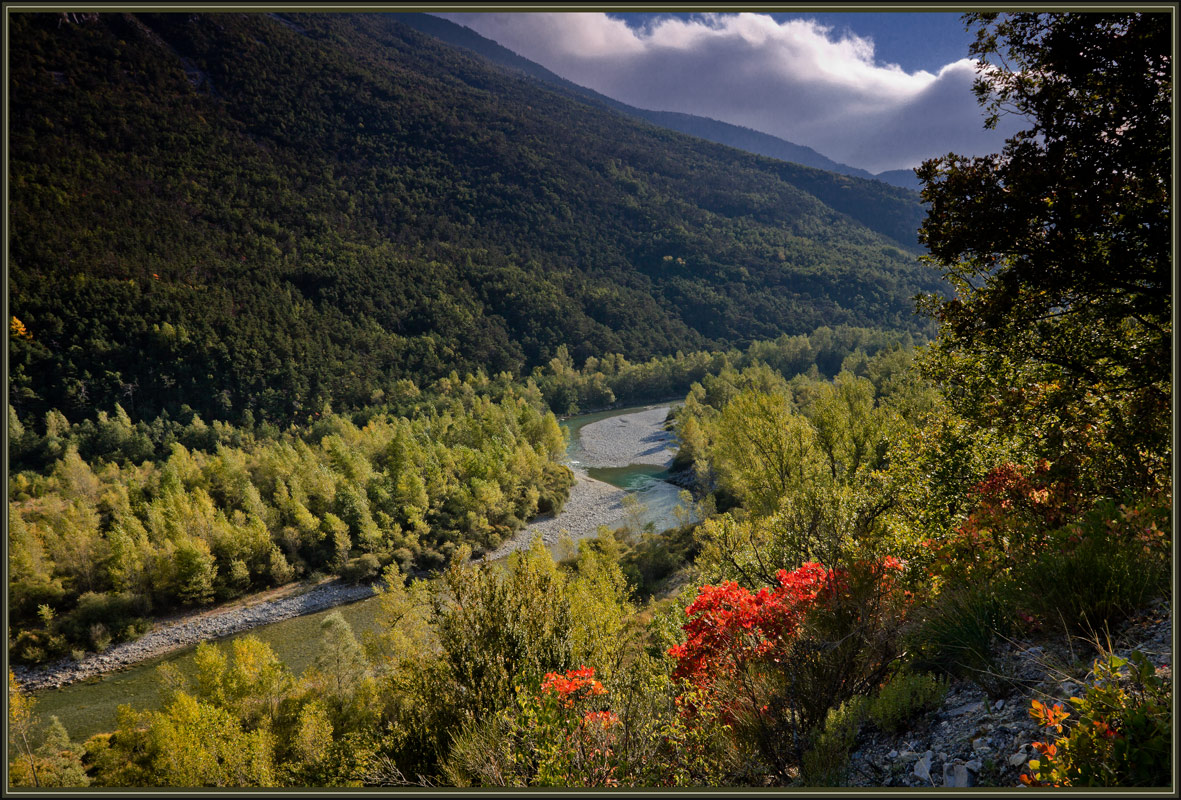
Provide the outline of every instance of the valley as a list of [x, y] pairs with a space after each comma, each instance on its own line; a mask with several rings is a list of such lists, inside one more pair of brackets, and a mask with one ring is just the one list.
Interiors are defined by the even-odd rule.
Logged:
[[[42, 716], [57, 716], [74, 736], [84, 738], [105, 731], [115, 717], [116, 706], [125, 702], [148, 710], [157, 707], [161, 683], [156, 668], [167, 662], [191, 677], [196, 672], [193, 649], [200, 642], [221, 641], [246, 630], [268, 643], [286, 667], [297, 674], [311, 663], [319, 644], [319, 625], [335, 606], [344, 605], [344, 616], [359, 636], [376, 629], [374, 591], [367, 585], [349, 585], [337, 580], [310, 585], [293, 585], [255, 597], [244, 597], [227, 609], [214, 608], [161, 621], [142, 637], [76, 663], [68, 662], [32, 670], [16, 669], [24, 690], [35, 693]], [[679, 507], [678, 488], [650, 476], [645, 466], [667, 467], [672, 460], [668, 447], [675, 442], [664, 429], [667, 405], [640, 410], [618, 409], [570, 418], [562, 423], [570, 442], [566, 458], [575, 468], [576, 480], [569, 499], [557, 516], [528, 523], [514, 538], [480, 560], [486, 562], [500, 560], [540, 538], [556, 558], [569, 555], [562, 540], [567, 536], [573, 541], [595, 535], [597, 527], [651, 526], [658, 533], [678, 522], [673, 510]], [[610, 469], [618, 487], [590, 477], [577, 465], [592, 461], [598, 469]], [[620, 499], [630, 494], [645, 506], [629, 520]], [[679, 519], [692, 519], [688, 510]]]
[[[910, 71], [877, 61], [867, 30], [913, 35], [893, 14], [848, 14], [849, 31], [776, 15], [510, 14], [499, 25], [546, 25], [553, 47], [598, 47], [603, 70], [696, 63], [734, 52], [801, 117], [841, 119], [882, 165], [902, 163], [870, 118], [945, 152], [958, 123], [1014, 113], [1029, 125], [998, 148], [932, 155], [914, 170], [922, 196], [782, 140], [709, 117], [638, 109], [582, 88], [484, 38], [436, 19], [376, 12], [35, 11], [6, 8], [9, 182], [7, 484], [8, 792], [157, 788], [426, 789], [1153, 787], [1172, 785], [1173, 355], [1171, 156], [1173, 12], [966, 12], [977, 106], [925, 126], [913, 111], [969, 94], [964, 59]], [[701, 110], [765, 94], [740, 80]], [[942, 17], [907, 17], [946, 32]]]

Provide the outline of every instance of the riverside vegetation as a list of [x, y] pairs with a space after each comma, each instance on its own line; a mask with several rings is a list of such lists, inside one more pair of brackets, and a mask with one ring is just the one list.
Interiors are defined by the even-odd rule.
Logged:
[[[76, 745], [57, 724], [39, 741], [31, 734], [35, 707], [10, 677], [11, 782], [38, 786], [778, 786], [840, 783], [842, 759], [870, 727], [891, 733], [920, 725], [950, 680], [971, 681], [998, 697], [1018, 678], [998, 667], [997, 644], [1018, 638], [1072, 643], [1077, 660], [1058, 666], [1081, 677], [1099, 660], [1085, 692], [1070, 707], [1046, 697], [1030, 709], [1047, 734], [1025, 782], [1072, 786], [1171, 786], [1171, 691], [1142, 657], [1108, 658], [1101, 644], [1127, 617], [1169, 592], [1171, 565], [1169, 208], [1170, 18], [1164, 14], [968, 14], [978, 35], [972, 53], [998, 67], [980, 74], [981, 99], [1026, 114], [1032, 125], [997, 157], [934, 159], [920, 170], [930, 211], [919, 235], [955, 292], [923, 303], [939, 324], [937, 338], [924, 348], [843, 330], [850, 346], [827, 371], [796, 360], [838, 332], [752, 345], [742, 357], [700, 355], [650, 361], [653, 374], [697, 365], [675, 424], [682, 448], [677, 462], [694, 477], [704, 521], [656, 538], [637, 531], [603, 531], [560, 564], [539, 544], [496, 568], [468, 563], [471, 547], [488, 547], [544, 501], [559, 503], [566, 475], [552, 465], [562, 437], [547, 409], [601, 401], [643, 370], [612, 355], [575, 368], [567, 350], [522, 386], [509, 376], [453, 378], [388, 399], [386, 409], [337, 414], [286, 432], [209, 425], [242, 441], [203, 440], [210, 453], [180, 443], [163, 461], [104, 458], [93, 468], [77, 452], [88, 432], [138, 425], [120, 416], [74, 427], [53, 416], [53, 435], [77, 441], [9, 483], [23, 527], [30, 587], [51, 585], [59, 556], [71, 573], [58, 585], [80, 603], [85, 564], [118, 564], [116, 523], [144, 532], [138, 540], [166, 550], [183, 506], [210, 538], [188, 542], [211, 582], [165, 583], [181, 603], [275, 579], [270, 563], [331, 564], [383, 571], [380, 631], [360, 642], [339, 616], [324, 622], [320, 656], [302, 675], [293, 675], [256, 639], [200, 647], [195, 679], [164, 671], [162, 711], [121, 710], [110, 731]], [[103, 562], [34, 547], [57, 529], [35, 521], [53, 512], [106, 545]], [[452, 490], [436, 495], [424, 481], [416, 519], [395, 496], [424, 466], [394, 457], [409, 439]], [[66, 635], [50, 605], [26, 603], [26, 624], [40, 635]], [[140, 431], [153, 448], [205, 426], [164, 421]], [[27, 434], [30, 454], [49, 447], [50, 427]], [[415, 561], [443, 569], [429, 580], [407, 576]], [[213, 550], [240, 541], [253, 530], [253, 550]], [[511, 455], [530, 467], [523, 475], [502, 465]], [[245, 567], [246, 584], [233, 584], [235, 558]]]
[[209, 425], [189, 409], [185, 423], [165, 417], [133, 423], [122, 407], [73, 424], [54, 409], [41, 426], [25, 425], [10, 407], [9, 562], [11, 658], [31, 665], [89, 649], [99, 650], [145, 631], [150, 616], [176, 608], [200, 606], [317, 573], [339, 574], [354, 581], [372, 578], [391, 562], [407, 573], [441, 568], [462, 544], [480, 553], [493, 551], [528, 520], [561, 508], [574, 476], [561, 462], [566, 442], [549, 407], [565, 410], [640, 396], [666, 396], [712, 373], [766, 360], [789, 370], [816, 363], [832, 370], [847, 352], [871, 352], [909, 339], [876, 331], [847, 328], [753, 344], [746, 352], [688, 354], [631, 364], [621, 356], [590, 359], [577, 371], [567, 358], [556, 358], [521, 387], [508, 375], [441, 378], [422, 391], [408, 379], [399, 384], [397, 401], [351, 413], [316, 412], [310, 425], [280, 431], [276, 425], [236, 426], [216, 420]]

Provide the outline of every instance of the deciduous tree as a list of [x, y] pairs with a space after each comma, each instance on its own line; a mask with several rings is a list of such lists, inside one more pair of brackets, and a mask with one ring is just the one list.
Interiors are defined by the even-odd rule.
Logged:
[[961, 411], [985, 424], [1023, 429], [1032, 449], [1060, 461], [1062, 467], [1107, 487], [1147, 485], [1168, 469], [1172, 297], [1170, 289], [1170, 169], [1172, 16], [1166, 13], [972, 13], [965, 18], [977, 35], [970, 51], [980, 59], [976, 93], [991, 113], [990, 126], [1002, 115], [1019, 114], [1030, 126], [1007, 141], [1001, 153], [974, 158], [952, 154], [926, 162], [919, 170], [929, 211], [919, 236], [955, 290], [955, 297], [928, 302], [943, 323], [931, 370], [946, 383]]

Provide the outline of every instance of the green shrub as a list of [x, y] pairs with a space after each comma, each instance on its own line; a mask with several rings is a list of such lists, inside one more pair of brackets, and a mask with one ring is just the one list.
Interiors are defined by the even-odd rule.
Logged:
[[542, 484], [539, 488], [539, 494], [537, 508], [537, 515], [556, 514], [564, 505], [569, 496], [574, 480], [573, 472], [566, 466], [551, 462], [545, 462], [542, 467]]
[[112, 641], [111, 636], [106, 627], [101, 623], [95, 623], [90, 626], [89, 633], [89, 639], [95, 651], [100, 653], [108, 649]]
[[340, 572], [341, 577], [348, 582], [356, 584], [371, 579], [376, 576], [381, 566], [380, 562], [377, 556], [369, 552], [358, 557], [348, 560]]
[[[1030, 774], [1021, 776], [1027, 785], [1070, 787], [1166, 787], [1172, 784], [1171, 690], [1168, 683], [1155, 675], [1155, 669], [1144, 654], [1135, 651], [1128, 661], [1110, 654], [1094, 662], [1094, 679], [1083, 697], [1071, 699], [1073, 713], [1058, 704], [1049, 706], [1035, 700], [1030, 713], [1051, 733], [1064, 734], [1049, 742], [1034, 742], [1042, 758], [1029, 760]], [[1121, 672], [1124, 666], [1130, 667], [1126, 675]]]
[[483, 785], [524, 786], [524, 776], [520, 775], [530, 754], [516, 752], [518, 731], [514, 730], [517, 722], [506, 708], [498, 714], [479, 719], [466, 720], [459, 732], [455, 735], [441, 770], [448, 784], [460, 788], [477, 787]]
[[669, 577], [691, 564], [699, 549], [693, 530], [695, 525], [684, 525], [659, 534], [643, 533], [636, 540], [625, 544], [621, 566], [630, 583], [634, 586], [637, 597], [644, 598], [656, 595]]
[[105, 593], [87, 592], [80, 597], [76, 607], [68, 613], [58, 617], [54, 624], [58, 631], [73, 644], [83, 643], [100, 652], [104, 650], [117, 640], [115, 634], [123, 634], [121, 638], [130, 638], [125, 632], [151, 625], [144, 617], [152, 611], [146, 598], [129, 592], [117, 593]]
[[947, 681], [926, 673], [898, 672], [881, 690], [869, 705], [869, 717], [879, 729], [887, 733], [895, 733], [905, 728], [911, 720], [924, 713], [938, 708], [949, 689]]
[[1054, 533], [1050, 548], [1014, 570], [1015, 595], [1023, 610], [1070, 635], [1091, 640], [1101, 639], [1132, 613], [1168, 591], [1171, 572], [1170, 567], [1168, 506], [1156, 504], [1129, 507], [1108, 502], [1086, 515], [1077, 523]]
[[1003, 594], [1003, 587], [975, 585], [956, 589], [945, 589], [909, 633], [910, 649], [915, 655], [913, 666], [919, 672], [930, 671], [971, 680], [993, 697], [1004, 696], [1011, 686], [1011, 681], [1004, 673], [994, 655], [997, 642], [1011, 632], [1013, 613]]
[[809, 786], [838, 786], [846, 783], [848, 759], [867, 714], [872, 713], [870, 699], [864, 696], [855, 696], [828, 712], [823, 728], [815, 735], [811, 749], [804, 754], [800, 766], [802, 783]]
[[70, 650], [65, 638], [60, 635], [55, 635], [43, 629], [33, 629], [19, 632], [9, 651], [16, 660], [23, 663], [36, 664], [52, 660], [66, 654]]

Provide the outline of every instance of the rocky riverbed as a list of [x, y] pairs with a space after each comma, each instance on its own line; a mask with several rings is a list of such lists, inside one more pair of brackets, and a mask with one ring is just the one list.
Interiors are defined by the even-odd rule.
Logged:
[[586, 472], [576, 467], [572, 467], [575, 474], [575, 483], [560, 513], [535, 520], [524, 527], [518, 534], [494, 551], [484, 556], [480, 561], [491, 561], [503, 558], [517, 550], [528, 548], [534, 539], [540, 536], [544, 544], [551, 546], [558, 543], [562, 536], [567, 535], [574, 540], [594, 535], [601, 525], [612, 527], [622, 524], [625, 518], [625, 511], [622, 504], [625, 491], [609, 484], [589, 477]]
[[564, 534], [574, 540], [594, 536], [600, 526], [617, 527], [627, 522], [627, 514], [622, 502], [627, 493], [623, 490], [589, 476], [584, 468], [626, 466], [638, 464], [669, 467], [676, 453], [676, 437], [664, 428], [670, 406], [664, 405], [601, 420], [581, 426], [573, 451], [577, 454], [571, 462], [576, 481], [566, 502], [558, 514], [533, 521], [509, 541], [481, 560], [490, 561], [505, 557], [513, 551], [527, 548], [538, 535], [547, 546], [556, 545]]
[[664, 428], [670, 406], [658, 406], [634, 413], [612, 417], [584, 425], [579, 432], [578, 467], [611, 467], [641, 464], [667, 467], [672, 463], [677, 448], [674, 434]]

